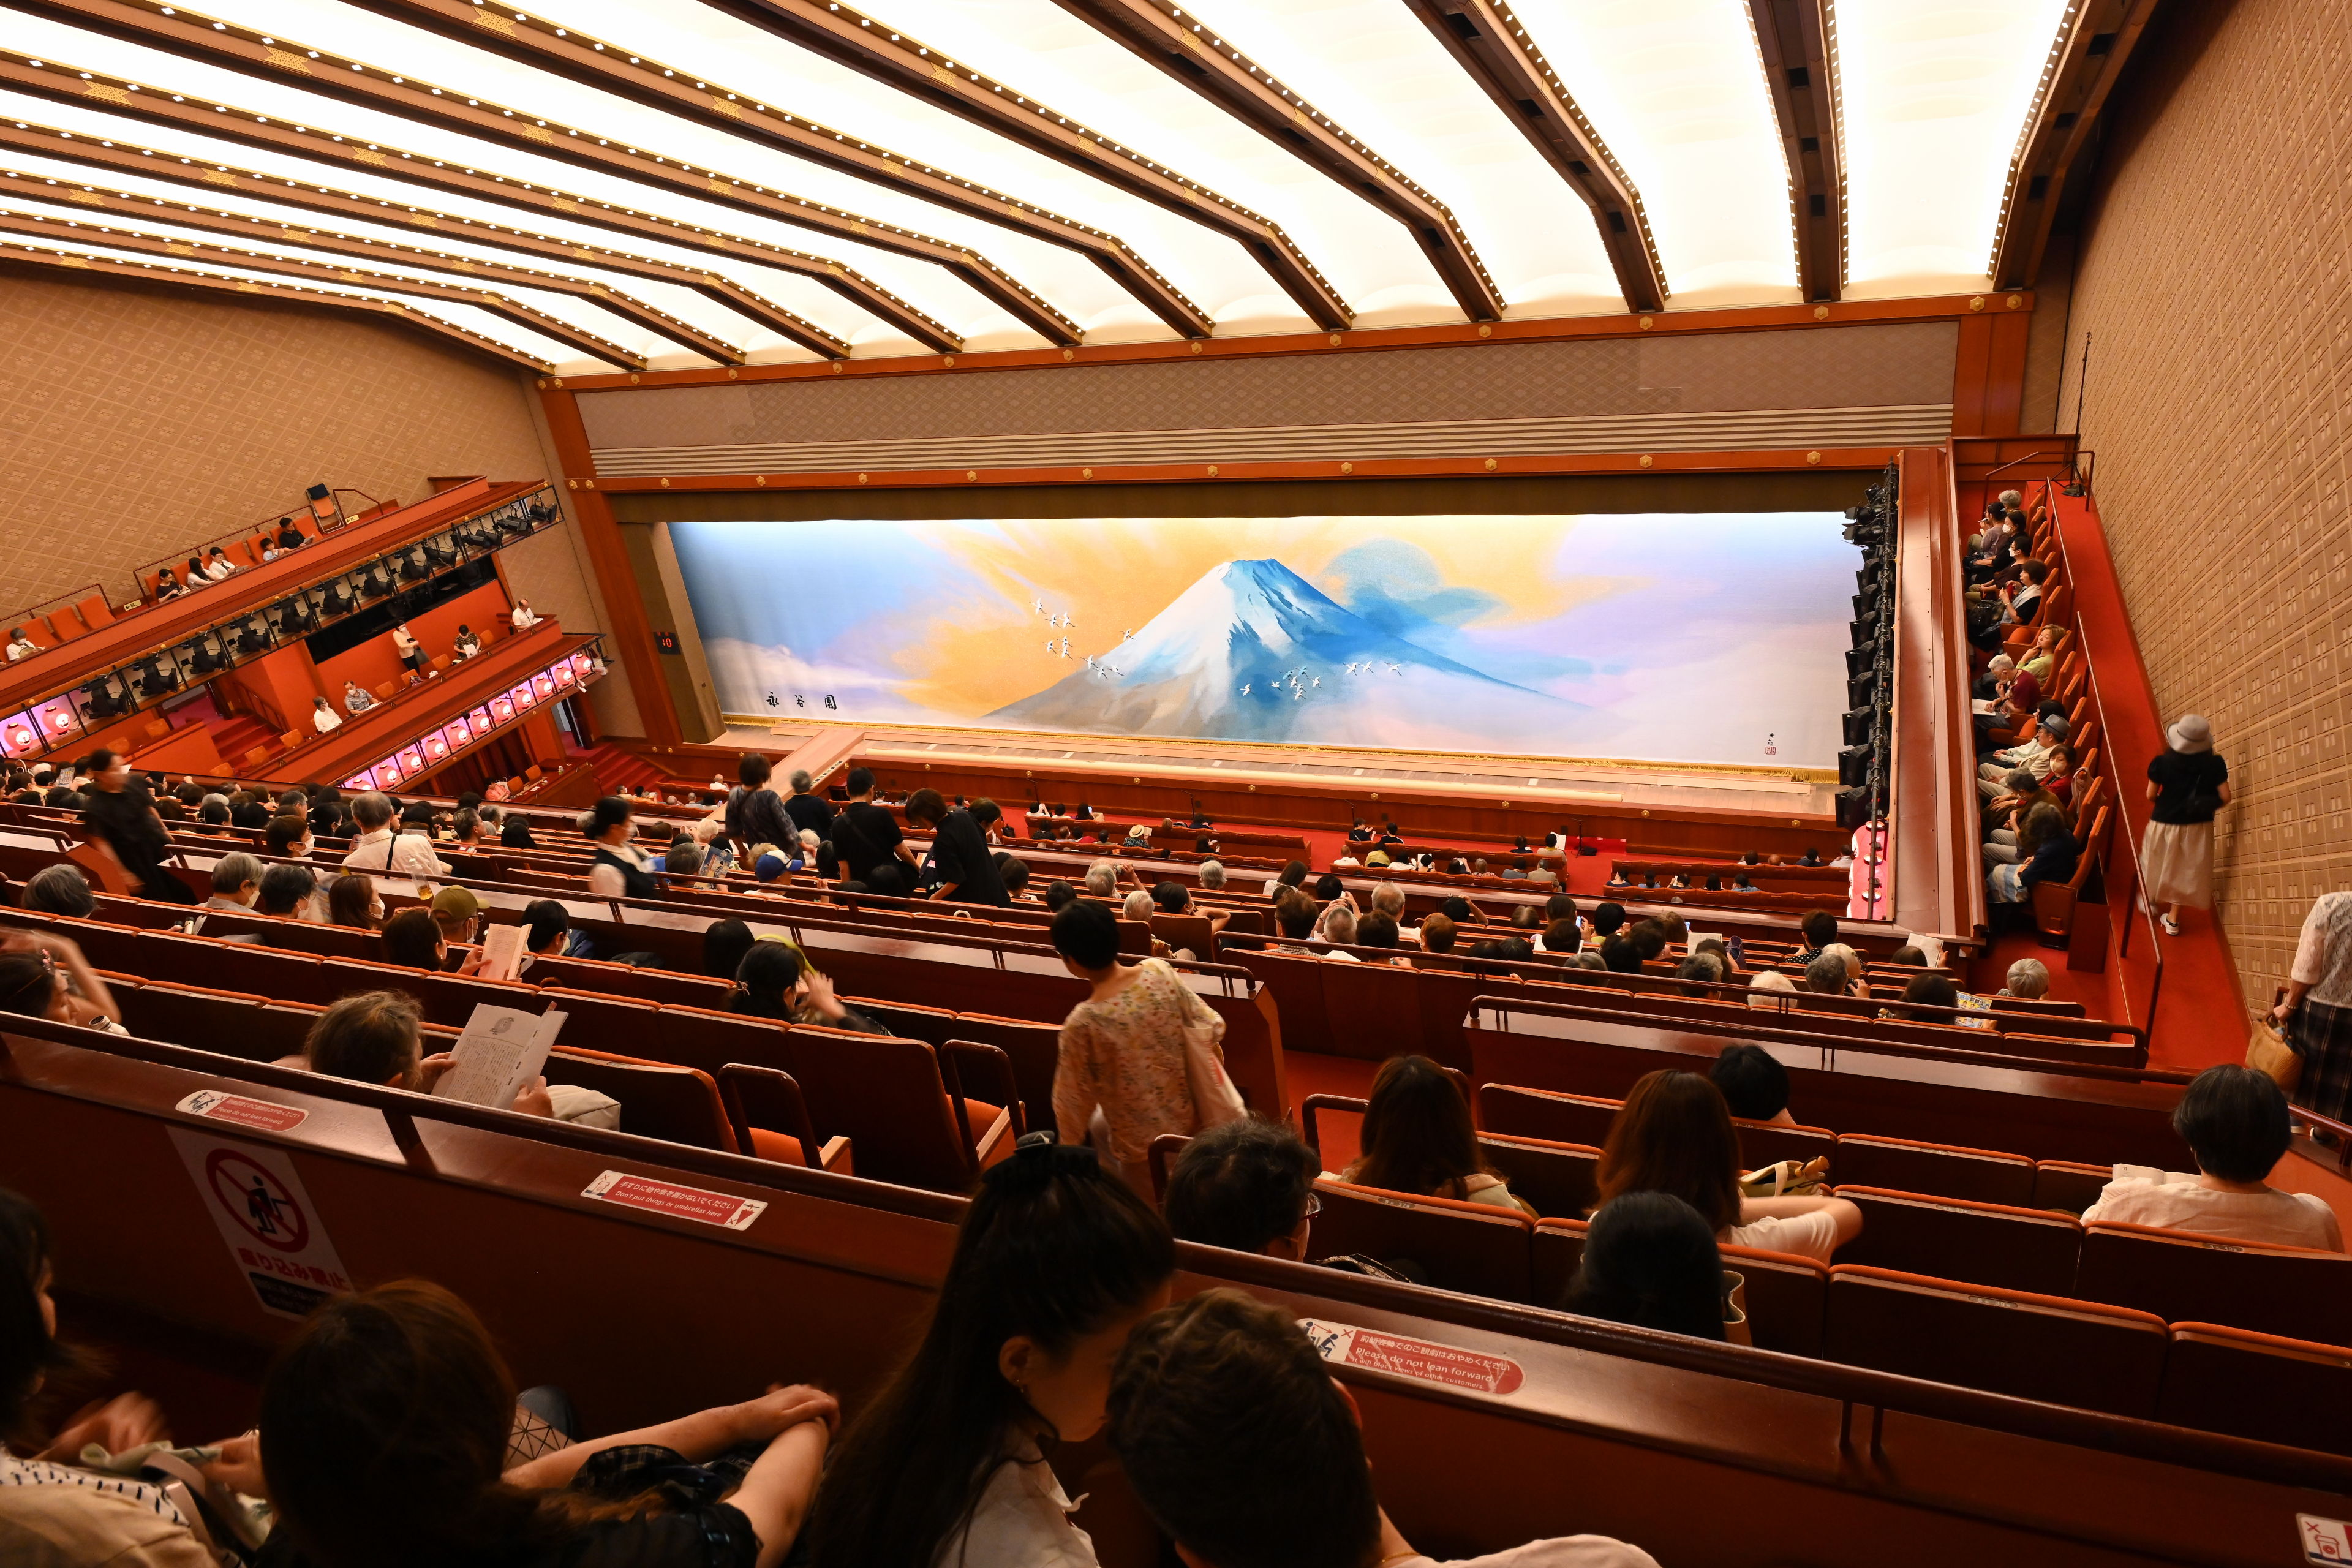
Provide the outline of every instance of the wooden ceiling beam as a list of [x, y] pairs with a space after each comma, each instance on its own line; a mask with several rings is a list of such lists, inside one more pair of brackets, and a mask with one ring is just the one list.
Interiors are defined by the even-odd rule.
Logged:
[[121, 278], [383, 314], [446, 337], [543, 375], [553, 374], [554, 367], [518, 349], [396, 301], [374, 300], [297, 286], [224, 278], [169, 264], [120, 260], [95, 255], [67, 253], [15, 237], [0, 237], [0, 262], [27, 262], [94, 276]]
[[[400, 205], [320, 185], [305, 185], [242, 167], [203, 162], [112, 138], [102, 142], [29, 121], [0, 120], [0, 151], [28, 153], [51, 161], [217, 194], [230, 190], [248, 198], [339, 218], [406, 226], [452, 238], [561, 263], [577, 261], [605, 270], [690, 288], [824, 357], [840, 359], [849, 354], [846, 342], [728, 277], [676, 263], [589, 246], [467, 218], [428, 206]], [[60, 192], [69, 200], [80, 201], [100, 194], [88, 183], [78, 195], [60, 183]], [[14, 171], [29, 184], [45, 184], [47, 176]], [[5, 81], [5, 62], [0, 59], [0, 81]]]
[[[594, 134], [412, 81], [401, 82], [365, 63], [303, 54], [258, 42], [262, 35], [229, 26], [218, 32], [117, 0], [25, 0], [29, 7], [101, 33], [522, 152], [839, 237], [941, 267], [1053, 342], [1076, 342], [1078, 329], [1040, 298], [969, 249], [740, 182], [713, 171], [621, 147], [600, 146]], [[173, 101], [170, 89], [80, 73], [52, 61], [42, 70], [15, 63], [31, 58], [13, 48], [0, 53], [6, 85], [47, 98], [100, 99], [111, 110], [269, 150], [372, 164], [384, 174], [441, 190], [523, 205], [557, 194], [491, 174], [457, 171], [425, 155], [278, 121], [207, 97], [201, 107]], [[941, 323], [839, 261], [567, 195], [583, 221], [645, 220], [691, 237], [681, 242], [701, 248], [743, 247], [761, 251], [774, 265], [818, 278], [931, 347], [952, 353], [961, 340]]]
[[87, 244], [148, 256], [184, 258], [203, 264], [292, 277], [320, 284], [339, 284], [477, 307], [530, 331], [561, 342], [583, 353], [628, 372], [646, 369], [645, 357], [501, 293], [478, 287], [411, 279], [218, 245], [181, 240], [95, 222], [47, 216], [0, 207], [0, 234], [40, 238], [62, 244]]
[[894, 37], [888, 27], [835, 0], [703, 0], [703, 4], [773, 34], [866, 77], [1234, 238], [1311, 320], [1327, 330], [1345, 328], [1352, 318], [1348, 304], [1277, 224], [1175, 171], [1156, 163], [909, 37]]
[[787, 153], [829, 169], [1083, 255], [1182, 337], [1207, 337], [1214, 327], [1207, 313], [1118, 237], [786, 111], [716, 83], [706, 83], [575, 29], [559, 29], [547, 19], [454, 0], [352, 0], [366, 9], [499, 54], [505, 58]]
[[1064, 8], [1182, 86], [1404, 226], [1469, 321], [1496, 321], [1506, 307], [1498, 289], [1449, 207], [1258, 65], [1162, 0], [1057, 0]]
[[1591, 211], [1624, 300], [1633, 311], [1664, 310], [1668, 294], [1656, 249], [1636, 188], [1501, 0], [1403, 0], [1451, 55]]
[[2071, 30], [2060, 37], [2019, 153], [2011, 168], [1990, 270], [1997, 289], [2031, 288], [2036, 281], [2066, 182], [2089, 148], [2098, 119], [2158, 5], [2159, 0], [2079, 0]]
[[1840, 299], [1844, 279], [1846, 237], [1835, 90], [1822, 0], [1748, 0], [1765, 77], [1782, 141], [1792, 199], [1792, 219], [1799, 279], [1805, 300], [1829, 302]]
[[42, 178], [0, 165], [0, 196], [69, 202], [77, 207], [135, 222], [157, 223], [266, 244], [294, 246], [362, 262], [457, 273], [485, 283], [537, 289], [585, 300], [692, 352], [733, 366], [746, 363], [742, 350], [625, 292], [600, 282], [566, 275], [236, 215], [191, 204], [139, 196], [128, 191], [45, 184]]

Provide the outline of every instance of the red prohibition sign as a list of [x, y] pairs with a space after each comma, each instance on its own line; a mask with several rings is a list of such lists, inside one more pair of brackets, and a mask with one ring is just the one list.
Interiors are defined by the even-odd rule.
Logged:
[[216, 1149], [205, 1158], [205, 1173], [208, 1188], [215, 1200], [255, 1239], [272, 1249], [289, 1254], [300, 1252], [309, 1241], [309, 1225], [301, 1207], [276, 1177], [253, 1161], [229, 1149]]

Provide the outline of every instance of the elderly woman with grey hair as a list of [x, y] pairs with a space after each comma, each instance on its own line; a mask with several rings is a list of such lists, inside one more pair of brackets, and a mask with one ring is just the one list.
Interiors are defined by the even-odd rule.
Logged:
[[2022, 999], [2040, 999], [2047, 997], [2052, 981], [2047, 967], [2042, 961], [2029, 957], [2016, 960], [2008, 969], [2001, 995]]
[[1097, 859], [1089, 863], [1085, 873], [1085, 890], [1090, 896], [1101, 898], [1112, 897], [1116, 891], [1118, 868], [1114, 861], [1108, 859]]
[[1197, 868], [1199, 885], [1205, 890], [1217, 890], [1225, 888], [1228, 874], [1221, 862], [1215, 859], [1209, 859], [1201, 863]]

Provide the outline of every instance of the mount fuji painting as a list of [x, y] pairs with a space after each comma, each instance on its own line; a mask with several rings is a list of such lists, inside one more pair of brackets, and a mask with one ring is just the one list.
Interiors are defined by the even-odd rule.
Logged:
[[1855, 552], [1831, 513], [692, 522], [669, 531], [723, 709], [740, 717], [1501, 754], [1822, 768], [1835, 765]]
[[1591, 718], [1591, 710], [1499, 679], [1389, 633], [1339, 604], [1277, 560], [1229, 561], [1212, 569], [1114, 652], [1031, 696], [986, 715], [984, 721], [1024, 729], [1194, 736], [1311, 744], [1360, 744], [1359, 737], [1406, 725], [1430, 738], [1444, 731], [1482, 746], [1498, 731], [1521, 726], [1550, 733]]

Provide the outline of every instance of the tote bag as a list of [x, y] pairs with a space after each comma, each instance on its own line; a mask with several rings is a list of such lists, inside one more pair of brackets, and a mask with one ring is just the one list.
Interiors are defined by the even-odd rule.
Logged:
[[1196, 1116], [1195, 1133], [1243, 1119], [1248, 1111], [1224, 1068], [1221, 1048], [1222, 1019], [1206, 1024], [1186, 1026], [1183, 1031], [1187, 1079]]

